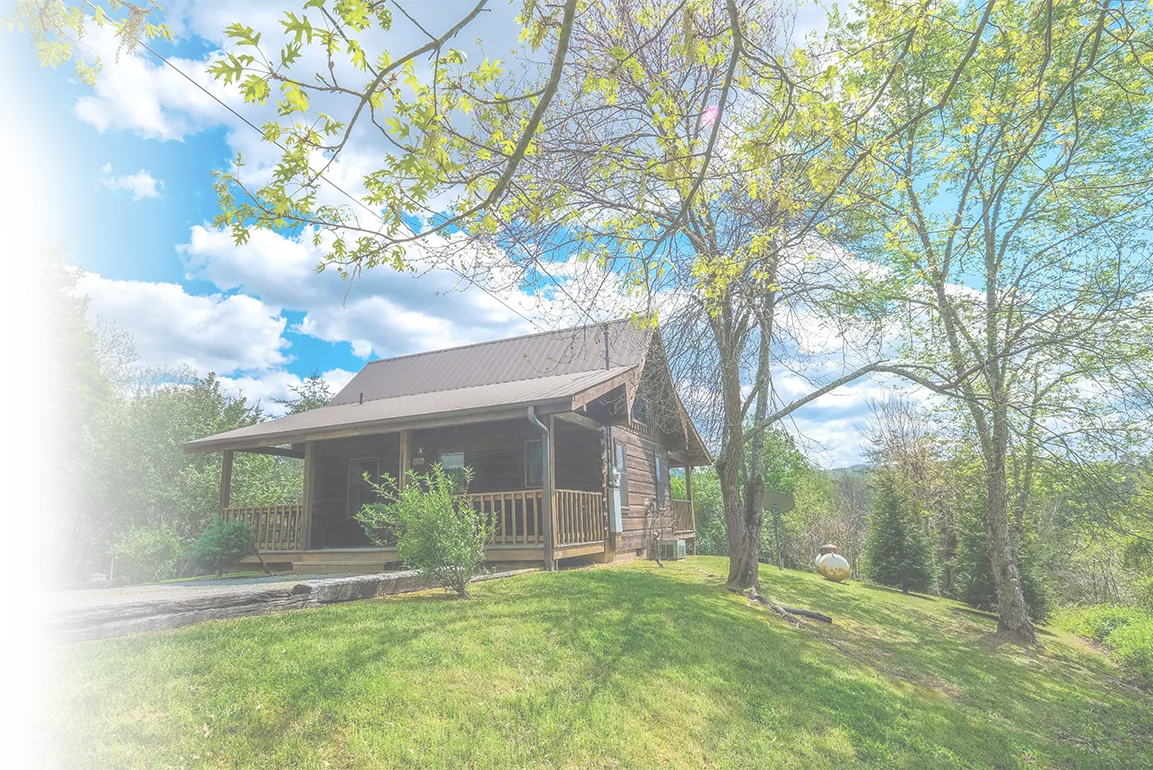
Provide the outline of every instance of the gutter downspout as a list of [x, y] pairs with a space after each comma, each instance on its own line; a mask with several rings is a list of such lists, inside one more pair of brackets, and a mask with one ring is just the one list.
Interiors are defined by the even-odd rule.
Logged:
[[542, 521], [545, 546], [545, 569], [551, 571], [554, 564], [554, 541], [552, 521], [553, 480], [550, 471], [552, 465], [551, 460], [551, 436], [548, 427], [538, 419], [534, 406], [528, 406], [528, 418], [540, 431], [542, 439], [542, 478], [543, 482], [542, 499]]

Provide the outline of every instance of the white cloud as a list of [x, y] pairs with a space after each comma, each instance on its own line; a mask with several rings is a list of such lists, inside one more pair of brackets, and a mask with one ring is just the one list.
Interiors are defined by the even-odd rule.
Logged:
[[351, 344], [354, 354], [365, 359], [373, 354], [383, 357], [440, 348], [531, 332], [534, 328], [516, 312], [532, 318], [538, 307], [537, 299], [521, 291], [505, 292], [499, 300], [475, 287], [463, 287], [458, 276], [447, 270], [432, 269], [417, 276], [380, 267], [365, 272], [360, 278], [350, 283], [329, 270], [317, 275], [315, 268], [324, 253], [324, 244], [313, 246], [311, 230], [293, 238], [262, 230], [254, 231], [246, 245], [234, 246], [229, 232], [206, 226], [194, 226], [188, 243], [179, 248], [190, 277], [210, 281], [224, 291], [242, 291], [275, 306], [306, 313], [297, 331], [327, 342]]
[[[250, 404], [259, 403], [267, 416], [276, 417], [285, 414], [288, 409], [277, 400], [292, 400], [297, 396], [291, 388], [299, 388], [303, 381], [301, 377], [283, 370], [275, 370], [257, 376], [223, 377], [218, 378], [223, 391], [234, 396], [245, 396]], [[321, 377], [328, 382], [330, 392], [335, 396], [351, 379], [356, 373], [341, 369], [334, 369], [321, 373]]]
[[282, 350], [290, 344], [282, 337], [287, 322], [278, 309], [246, 295], [190, 295], [178, 284], [106, 279], [95, 273], [84, 273], [78, 283], [78, 291], [90, 298], [89, 312], [114, 322], [132, 334], [141, 365], [175, 367], [186, 365], [201, 373], [212, 371], [223, 373], [243, 371], [263, 371], [286, 364], [290, 360]]
[[127, 190], [133, 193], [133, 202], [146, 198], [157, 199], [163, 197], [159, 189], [164, 187], [163, 182], [151, 176], [149, 172], [142, 170], [134, 174], [112, 176], [112, 164], [105, 164], [100, 170], [102, 175], [99, 180], [99, 184], [113, 191], [120, 190]]
[[85, 39], [100, 56], [105, 64], [92, 94], [79, 98], [74, 107], [77, 117], [103, 132], [110, 130], [130, 130], [145, 138], [164, 140], [178, 139], [235, 120], [206, 93], [179, 73], [184, 73], [196, 83], [229, 104], [239, 106], [243, 102], [235, 87], [224, 87], [214, 82], [206, 69], [220, 53], [215, 52], [200, 60], [175, 57], [169, 59], [179, 72], [152, 58], [142, 48], [131, 54], [122, 51], [117, 55], [118, 42], [110, 28], [92, 28]]

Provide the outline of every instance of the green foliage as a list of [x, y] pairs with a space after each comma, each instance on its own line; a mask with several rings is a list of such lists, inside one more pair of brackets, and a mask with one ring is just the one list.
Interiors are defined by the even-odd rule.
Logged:
[[[975, 608], [996, 613], [998, 608], [997, 586], [993, 573], [984, 524], [984, 518], [979, 514], [967, 518], [960, 526], [957, 549], [952, 565], [954, 572], [956, 591], [955, 598]], [[1048, 589], [1045, 576], [1036, 561], [1031, 558], [1033, 552], [1028, 541], [1022, 544], [1019, 568], [1021, 579], [1021, 587], [1032, 621], [1045, 622], [1052, 615], [1054, 600]]]
[[133, 526], [121, 538], [115, 549], [115, 576], [134, 583], [153, 582], [177, 576], [185, 559], [184, 549], [179, 536], [161, 522], [151, 526]]
[[[728, 547], [720, 484], [716, 471], [711, 467], [695, 471], [692, 478], [694, 510], [696, 521], [696, 545], [698, 554], [727, 555]], [[686, 500], [685, 482], [683, 476], [678, 475], [671, 478], [673, 497]]]
[[1148, 682], [1153, 683], [1153, 615], [1146, 613], [1141, 619], [1120, 627], [1105, 638], [1104, 642], [1108, 645], [1122, 665], [1138, 674]]
[[[166, 532], [178, 538], [181, 548], [189, 549], [217, 514], [222, 459], [220, 453], [188, 454], [181, 447], [182, 442], [256, 423], [264, 417], [259, 406], [223, 392], [215, 374], [199, 377], [190, 371], [144, 370], [137, 366], [131, 338], [119, 327], [87, 321], [87, 300], [75, 294], [76, 273], [55, 253], [42, 260], [51, 282], [37, 300], [51, 312], [55, 345], [45, 359], [42, 375], [55, 386], [50, 390], [52, 423], [46, 426], [59, 467], [68, 469], [45, 494], [45, 509], [60, 512], [44, 518], [44, 536], [54, 560], [53, 579], [76, 580], [94, 572], [107, 572], [113, 555], [130, 542], [144, 549], [144, 533]], [[300, 500], [303, 478], [301, 460], [238, 452], [233, 468], [232, 503], [251, 506], [291, 503]], [[159, 574], [144, 568], [139, 579], [152, 579]]]
[[1129, 537], [1124, 543], [1122, 549], [1122, 564], [1125, 568], [1145, 572], [1153, 572], [1153, 540], [1142, 537]]
[[8, 443], [10, 479], [15, 506], [22, 503], [25, 487], [59, 483], [67, 473], [67, 463], [81, 456], [88, 447], [91, 425], [99, 407], [112, 395], [96, 354], [96, 338], [88, 326], [88, 297], [76, 294], [76, 286], [85, 273], [67, 262], [65, 244], [30, 236], [13, 236], [8, 269], [12, 297], [10, 339], [12, 362], [8, 375]]
[[494, 524], [489, 516], [474, 509], [465, 494], [473, 476], [471, 468], [464, 468], [460, 475], [444, 471], [438, 463], [425, 474], [409, 471], [404, 489], [400, 490], [396, 480], [386, 474], [375, 490], [386, 502], [367, 505], [356, 515], [369, 538], [380, 544], [390, 543], [395, 538], [398, 557], [405, 566], [416, 571], [436, 584], [463, 597], [468, 597], [468, 583], [483, 566], [486, 548], [493, 536]]
[[317, 408], [327, 406], [333, 395], [330, 391], [327, 382], [316, 369], [302, 383], [300, 387], [288, 386], [295, 395], [294, 399], [274, 399], [275, 402], [288, 407], [288, 414], [295, 414]]
[[212, 523], [197, 540], [192, 550], [192, 558], [195, 564], [207, 571], [222, 575], [224, 568], [240, 560], [257, 552], [255, 536], [251, 526], [246, 522], [234, 520], [226, 521], [218, 517]]
[[[109, 529], [163, 519], [188, 545], [207, 528], [217, 512], [222, 459], [220, 453], [188, 454], [181, 447], [182, 442], [259, 422], [263, 415], [259, 407], [222, 392], [219, 381], [213, 374], [200, 378], [186, 372], [140, 385], [130, 396], [114, 400], [97, 423], [90, 427], [88, 448], [94, 469], [89, 484], [93, 507], [104, 517], [93, 523]], [[239, 506], [282, 504], [299, 500], [302, 487], [301, 461], [246, 453], [237, 453], [233, 470], [232, 503]]]
[[933, 588], [934, 573], [932, 551], [928, 545], [923, 517], [916, 505], [906, 482], [890, 469], [879, 469], [874, 475], [870, 511], [870, 529], [865, 545], [865, 570], [869, 580], [879, 584], [899, 588], [903, 591], [928, 592]]
[[1153, 684], [1153, 612], [1137, 608], [1114, 605], [1101, 605], [1076, 614], [1069, 626], [1072, 631], [1089, 637], [1108, 646], [1120, 663]]
[[1073, 614], [1072, 620], [1064, 623], [1070, 630], [1103, 643], [1107, 637], [1119, 628], [1139, 622], [1149, 614], [1137, 608], [1119, 605], [1099, 605]]
[[1153, 575], [1139, 575], [1132, 580], [1136, 603], [1140, 606], [1149, 611], [1153, 612]]
[[72, 480], [76, 463], [86, 461], [92, 450], [92, 425], [112, 394], [97, 357], [96, 340], [87, 323], [88, 297], [76, 295], [76, 287], [84, 273], [68, 263], [64, 244], [33, 236], [14, 236], [10, 241], [8, 275], [10, 290], [10, 363], [8, 373], [8, 485], [13, 544], [8, 558], [13, 582], [23, 584], [63, 578], [59, 567], [61, 554], [77, 554], [95, 547], [92, 540], [67, 528], [68, 516], [78, 507]]
[[117, 58], [124, 50], [131, 54], [141, 42], [156, 39], [172, 41], [172, 34], [169, 28], [157, 20], [164, 10], [161, 6], [148, 0], [134, 3], [123, 0], [106, 0], [102, 3], [74, 3], [63, 0], [17, 0], [9, 17], [0, 19], [9, 32], [16, 31], [28, 34], [30, 44], [42, 66], [56, 67], [72, 60], [76, 74], [83, 84], [94, 87], [103, 63], [83, 41], [89, 24], [113, 29], [118, 40]]

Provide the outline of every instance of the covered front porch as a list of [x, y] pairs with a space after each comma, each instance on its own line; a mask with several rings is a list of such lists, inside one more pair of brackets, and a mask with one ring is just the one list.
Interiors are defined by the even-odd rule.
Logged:
[[[466, 498], [493, 522], [494, 537], [487, 554], [490, 564], [556, 564], [562, 559], [601, 555], [613, 546], [607, 528], [605, 452], [602, 427], [578, 416], [544, 415], [541, 429], [526, 417], [520, 420], [506, 420], [312, 440], [289, 446], [225, 450], [221, 483], [220, 512], [225, 519], [245, 521], [252, 526], [263, 561], [304, 572], [365, 572], [396, 568], [395, 547], [371, 542], [354, 516], [365, 504], [380, 502], [369, 481], [377, 482], [386, 474], [406, 482], [405, 470], [425, 471], [436, 462], [449, 471], [470, 466], [474, 475]], [[232, 460], [236, 451], [253, 451], [299, 457], [305, 462], [302, 499], [280, 505], [253, 507], [231, 506], [230, 495]]]

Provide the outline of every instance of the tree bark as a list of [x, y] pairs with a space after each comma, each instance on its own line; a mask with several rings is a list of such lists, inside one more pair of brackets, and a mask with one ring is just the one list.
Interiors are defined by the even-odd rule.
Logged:
[[1035, 641], [1035, 633], [1024, 596], [1020, 577], [1018, 539], [1010, 524], [1010, 507], [1006, 460], [1008, 441], [1008, 426], [1006, 417], [994, 413], [992, 443], [986, 461], [988, 499], [987, 504], [987, 525], [988, 545], [998, 598], [998, 630], [1014, 634], [1029, 642]]
[[759, 517], [749, 520], [742, 499], [740, 481], [740, 472], [744, 459], [745, 442], [743, 429], [739, 355], [743, 342], [734, 327], [730, 304], [710, 322], [718, 348], [724, 420], [722, 447], [716, 466], [721, 488], [730, 556], [730, 567], [727, 585], [732, 590], [743, 591], [750, 588], [760, 590], [758, 575], [757, 544], [761, 522]]

